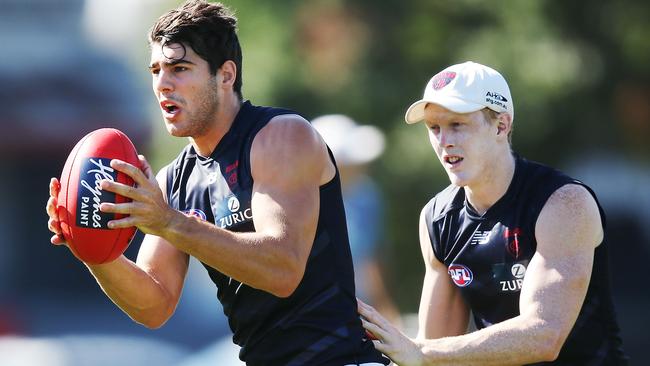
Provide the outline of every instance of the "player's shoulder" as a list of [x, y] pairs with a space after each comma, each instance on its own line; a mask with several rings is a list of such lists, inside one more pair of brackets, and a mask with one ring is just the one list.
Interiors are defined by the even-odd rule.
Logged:
[[[310, 177], [320, 178], [331, 164], [326, 145], [320, 136], [307, 120], [296, 114], [286, 114], [273, 117], [257, 134], [254, 138], [251, 149], [251, 172], [255, 180], [265, 177], [275, 179], [279, 179], [277, 171], [291, 171], [296, 179], [306, 179]], [[333, 171], [333, 166], [326, 171]]]
[[598, 211], [598, 205], [593, 192], [584, 185], [577, 182], [575, 183], [568, 183], [557, 188], [550, 196], [544, 208], [558, 208], [563, 209], [578, 215], [585, 212], [587, 210]]
[[517, 172], [513, 184], [519, 192], [518, 197], [529, 206], [541, 208], [552, 194], [563, 186], [570, 184], [584, 185], [585, 184], [573, 178], [564, 172], [545, 164], [538, 162], [525, 159], [519, 157], [517, 163]]
[[255, 137], [254, 144], [269, 150], [275, 150], [283, 148], [287, 148], [298, 147], [296, 148], [306, 147], [318, 142], [318, 134], [308, 121], [298, 114], [283, 114], [272, 117], [269, 121], [259, 132]]
[[583, 182], [572, 177], [560, 170], [538, 162], [527, 161], [527, 178], [525, 183], [526, 189], [526, 205], [532, 210], [536, 210], [539, 214], [554, 219], [584, 216], [598, 226], [605, 224], [605, 216], [594, 191]]
[[254, 138], [251, 149], [251, 159], [258, 161], [270, 161], [274, 163], [290, 162], [292, 164], [298, 164], [303, 161], [311, 162], [322, 159], [326, 154], [326, 147], [320, 136], [307, 120], [296, 114], [285, 114], [273, 117], [257, 134]]
[[569, 242], [577, 244], [582, 243], [588, 250], [602, 243], [604, 226], [604, 216], [593, 194], [585, 186], [577, 184], [567, 184], [554, 191], [544, 206], [537, 221], [535, 233], [539, 243], [562, 243], [570, 238]]

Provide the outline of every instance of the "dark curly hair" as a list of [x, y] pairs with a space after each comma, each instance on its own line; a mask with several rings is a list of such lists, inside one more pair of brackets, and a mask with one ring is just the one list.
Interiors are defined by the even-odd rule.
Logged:
[[210, 71], [214, 76], [225, 61], [230, 60], [237, 64], [236, 77], [233, 89], [242, 100], [242, 53], [236, 30], [237, 20], [232, 11], [220, 3], [210, 3], [203, 0], [190, 0], [181, 6], [161, 16], [152, 27], [149, 33], [148, 39], [150, 47], [157, 42], [161, 47], [173, 43], [180, 43], [184, 48], [187, 44], [195, 53], [208, 62]]

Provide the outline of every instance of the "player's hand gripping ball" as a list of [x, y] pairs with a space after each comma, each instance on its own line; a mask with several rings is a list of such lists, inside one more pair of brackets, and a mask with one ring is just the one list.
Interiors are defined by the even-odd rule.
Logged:
[[110, 262], [120, 256], [127, 248], [136, 231], [135, 227], [119, 229], [108, 229], [108, 221], [125, 217], [125, 215], [100, 212], [99, 205], [104, 202], [113, 203], [129, 203], [130, 199], [99, 188], [101, 180], [109, 180], [133, 186], [135, 182], [130, 177], [110, 167], [111, 159], [119, 159], [136, 166], [140, 167], [137, 151], [128, 137], [118, 129], [102, 128], [89, 133], [78, 142], [71, 152], [65, 164], [60, 181], [62, 186], [58, 196], [57, 214], [65, 240], [75, 256], [84, 262], [95, 264]]

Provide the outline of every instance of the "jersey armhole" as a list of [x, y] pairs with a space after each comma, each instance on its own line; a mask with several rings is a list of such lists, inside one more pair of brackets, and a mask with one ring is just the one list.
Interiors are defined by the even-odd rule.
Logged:
[[441, 264], [445, 262], [440, 254], [440, 243], [437, 236], [435, 228], [435, 224], [434, 219], [439, 215], [435, 215], [436, 197], [434, 197], [425, 205], [424, 212], [424, 217], [427, 231], [432, 247], [433, 253], [435, 257]]
[[177, 158], [164, 167], [166, 177], [164, 191], [168, 205], [177, 209], [181, 207], [174, 207], [179, 205], [178, 198], [174, 200], [173, 194], [181, 189], [180, 184], [181, 183], [180, 174], [184, 164], [187, 159], [194, 159], [197, 157], [193, 152], [192, 146], [188, 144], [182, 151]]

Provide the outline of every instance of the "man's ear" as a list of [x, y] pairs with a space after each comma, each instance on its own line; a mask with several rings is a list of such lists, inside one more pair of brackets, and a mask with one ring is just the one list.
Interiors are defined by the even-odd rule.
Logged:
[[507, 136], [509, 133], [512, 127], [512, 118], [510, 114], [508, 113], [502, 112], [504, 113], [500, 113], [497, 117], [497, 135], [505, 134]]
[[221, 83], [228, 86], [233, 86], [235, 82], [237, 73], [237, 67], [235, 63], [231, 60], [226, 60], [219, 69], [218, 71], [221, 75]]

